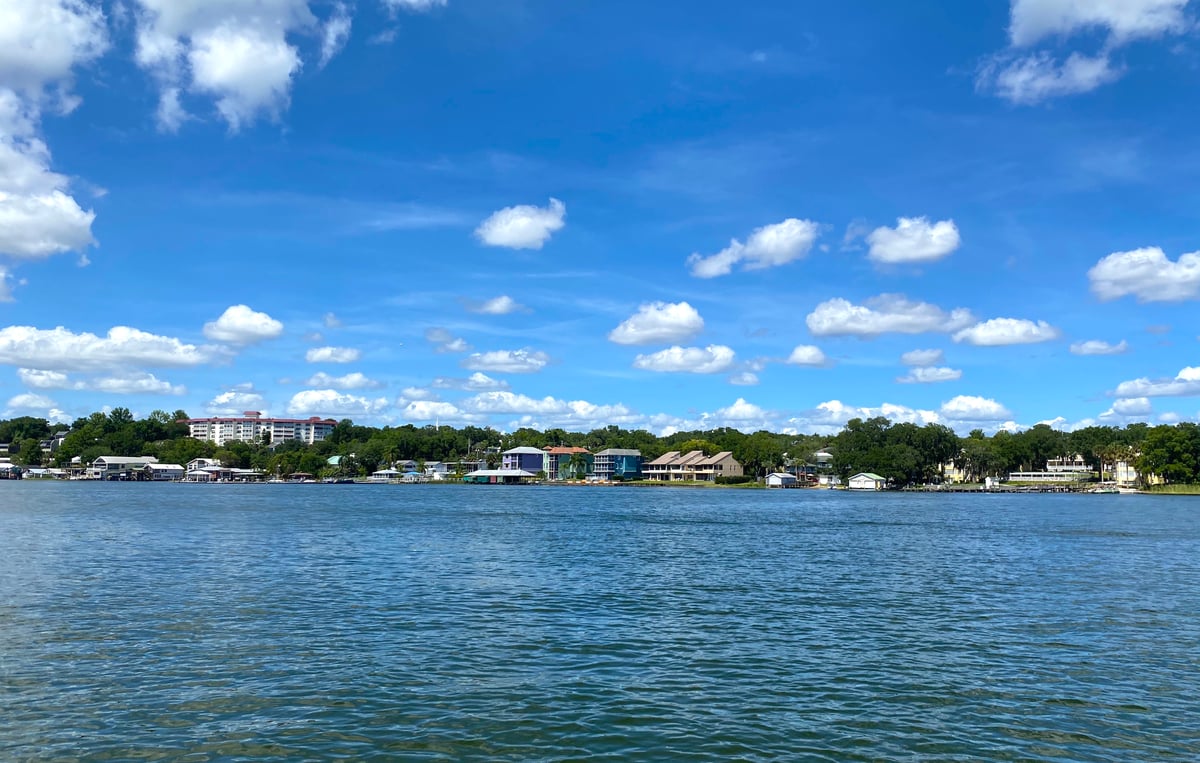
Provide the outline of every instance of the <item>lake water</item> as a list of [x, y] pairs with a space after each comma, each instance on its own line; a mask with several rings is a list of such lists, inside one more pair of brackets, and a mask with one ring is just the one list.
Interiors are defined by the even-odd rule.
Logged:
[[582, 487], [55, 484], [0, 483], [0, 760], [812, 760], [1105, 761], [1200, 760], [1200, 499], [1138, 496], [865, 495], [822, 491], [753, 491]]

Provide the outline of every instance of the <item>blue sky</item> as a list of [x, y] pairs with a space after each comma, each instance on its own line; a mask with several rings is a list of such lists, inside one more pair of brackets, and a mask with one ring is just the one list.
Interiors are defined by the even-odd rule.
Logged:
[[259, 410], [271, 415], [348, 417], [365, 424], [441, 423], [585, 430], [611, 424], [663, 433], [702, 426], [831, 433], [855, 415], [949, 424], [957, 430], [1195, 420], [1200, 412], [1196, 304], [1200, 296], [1195, 85], [1200, 78], [1200, 6], [1185, 0], [779, 3], [438, 0], [0, 0], [0, 416], [37, 415], [66, 421], [106, 407], [183, 410], [196, 417]]

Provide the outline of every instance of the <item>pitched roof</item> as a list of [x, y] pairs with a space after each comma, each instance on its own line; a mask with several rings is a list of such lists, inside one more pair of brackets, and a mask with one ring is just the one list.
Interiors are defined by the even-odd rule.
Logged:
[[645, 465], [650, 466], [661, 466], [670, 464], [680, 455], [678, 451], [670, 451], [664, 454]]
[[520, 446], [504, 451], [502, 455], [523, 454], [531, 454], [544, 455], [545, 451], [540, 449], [527, 446]]
[[559, 455], [580, 453], [587, 454], [591, 453], [585, 448], [574, 446], [553, 446], [545, 449], [544, 452], [550, 454], [559, 454]]

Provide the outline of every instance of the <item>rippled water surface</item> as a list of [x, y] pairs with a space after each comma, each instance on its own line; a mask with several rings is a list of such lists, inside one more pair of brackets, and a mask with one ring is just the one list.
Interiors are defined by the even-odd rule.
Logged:
[[1200, 499], [1132, 496], [976, 496], [580, 487], [52, 484], [0, 483], [0, 759], [141, 760], [984, 760], [1200, 760]]

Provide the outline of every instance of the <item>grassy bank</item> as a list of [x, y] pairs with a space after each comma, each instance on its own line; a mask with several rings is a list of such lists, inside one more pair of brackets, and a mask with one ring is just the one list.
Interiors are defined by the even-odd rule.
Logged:
[[1166, 485], [1157, 485], [1144, 489], [1144, 491], [1153, 494], [1180, 495], [1200, 495], [1200, 484], [1170, 484]]

